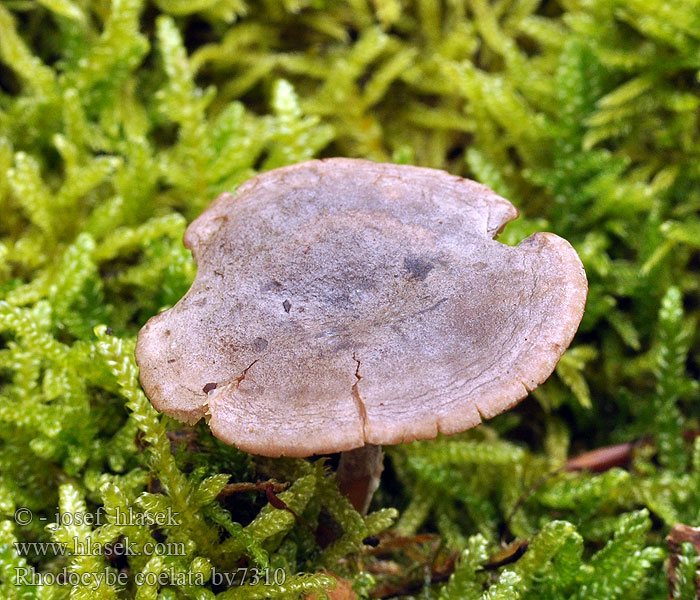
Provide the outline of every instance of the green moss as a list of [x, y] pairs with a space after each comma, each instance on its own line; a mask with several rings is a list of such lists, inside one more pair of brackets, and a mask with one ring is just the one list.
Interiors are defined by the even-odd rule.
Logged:
[[[675, 522], [700, 526], [700, 442], [686, 440], [700, 425], [698, 318], [700, 302], [700, 155], [699, 134], [700, 2], [651, 0], [449, 0], [155, 0], [6, 0], [0, 6], [0, 594], [4, 598], [289, 598], [333, 587], [327, 570], [351, 579], [362, 597], [380, 589], [411, 593], [431, 566], [437, 572], [457, 558], [452, 578], [437, 577], [420, 593], [439, 598], [666, 598], [664, 537]], [[583, 259], [590, 281], [588, 309], [577, 338], [550, 380], [515, 410], [463, 435], [388, 449], [388, 467], [372, 513], [362, 519], [339, 494], [323, 462], [256, 459], [214, 441], [205, 425], [188, 428], [156, 414], [139, 386], [133, 354], [135, 335], [146, 319], [179, 300], [194, 277], [194, 263], [180, 241], [186, 225], [221, 191], [231, 190], [256, 172], [318, 156], [353, 156], [438, 167], [482, 181], [515, 202], [522, 215], [500, 238], [513, 245], [535, 230], [551, 230], [570, 239]], [[615, 468], [602, 473], [559, 473], [532, 487], [577, 451], [644, 438], [627, 470]], [[271, 477], [292, 483], [279, 497], [311, 526], [339, 524], [339, 537], [323, 549], [302, 522], [256, 493], [220, 497], [225, 483]], [[53, 575], [65, 568], [72, 574], [126, 573], [122, 583], [15, 585], [16, 569]], [[435, 533], [441, 544], [405, 542], [378, 564], [362, 540], [394, 527], [397, 534]], [[176, 522], [158, 527], [157, 540], [181, 545], [183, 551], [149, 550], [154, 527], [118, 520], [127, 511], [140, 515], [177, 514]], [[529, 549], [514, 563], [489, 571], [482, 568], [504, 539], [529, 538]], [[138, 551], [132, 556], [104, 553], [76, 556], [76, 543], [112, 544], [126, 537]], [[256, 582], [250, 570], [229, 583], [215, 583], [215, 575], [241, 568], [279, 570], [285, 581]], [[677, 589], [691, 594], [694, 554], [686, 546], [676, 568]], [[56, 516], [99, 511], [105, 516], [100, 523], [47, 526]], [[72, 553], [43, 553], [15, 542], [63, 542]], [[27, 507], [35, 518], [25, 526], [16, 522], [14, 510]], [[136, 581], [147, 574], [170, 574], [170, 583]]]

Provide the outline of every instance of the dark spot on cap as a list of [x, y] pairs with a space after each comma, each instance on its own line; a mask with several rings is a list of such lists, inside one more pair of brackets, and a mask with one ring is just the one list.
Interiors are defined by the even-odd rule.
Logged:
[[203, 392], [208, 394], [210, 392], [216, 389], [217, 387], [217, 383], [213, 382], [212, 383], [208, 383], [204, 385], [203, 390]]
[[338, 352], [345, 350], [355, 345], [357, 345], [351, 340], [344, 340], [339, 343], [332, 348], [332, 351], [337, 353]]
[[417, 257], [406, 257], [404, 260], [404, 268], [409, 272], [411, 277], [418, 280], [423, 281], [427, 276], [434, 266], [432, 263]]
[[276, 280], [272, 280], [260, 288], [264, 291], [276, 291], [280, 290], [283, 286], [280, 282]]
[[114, 330], [110, 327], [107, 327], [105, 331], [106, 335], [110, 335], [110, 336], [114, 334]]
[[261, 352], [265, 350], [268, 346], [268, 341], [265, 339], [260, 337], [256, 337], [258, 338], [255, 338], [252, 344], [253, 348], [256, 352]]
[[292, 305], [291, 306], [291, 302], [289, 300], [285, 300], [283, 303], [283, 307], [286, 313], [289, 313]]

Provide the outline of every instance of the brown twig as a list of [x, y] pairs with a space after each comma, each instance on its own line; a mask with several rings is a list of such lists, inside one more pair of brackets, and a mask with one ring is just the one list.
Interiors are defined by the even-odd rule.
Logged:
[[391, 537], [387, 536], [379, 536], [379, 544], [375, 546], [366, 549], [364, 553], [371, 555], [384, 555], [392, 551], [409, 545], [418, 544], [429, 542], [431, 543], [440, 542], [440, 537], [436, 534], [418, 534], [420, 535]]
[[305, 527], [309, 530], [315, 539], [316, 533], [309, 523], [304, 520], [299, 514], [290, 507], [280, 498], [276, 494], [274, 490], [274, 484], [270, 482], [265, 482], [264, 490], [269, 503], [275, 508], [288, 511]]
[[[688, 542], [692, 544], [696, 554], [700, 556], [700, 528], [697, 528], [682, 524], [675, 524], [666, 538], [666, 542], [669, 549], [668, 578], [669, 592], [669, 600], [676, 598], [676, 590], [678, 586], [676, 571], [680, 563], [680, 556], [682, 552], [682, 544]], [[696, 592], [694, 597], [700, 600], [700, 578], [696, 572], [694, 583]]]
[[275, 480], [269, 480], [267, 481], [247, 482], [231, 483], [226, 485], [217, 496], [219, 500], [232, 495], [240, 493], [251, 492], [267, 493], [267, 490], [271, 488], [274, 493], [279, 493], [284, 491], [290, 486], [290, 482], [279, 482]]
[[513, 541], [500, 551], [490, 557], [489, 561], [482, 566], [480, 570], [494, 570], [511, 563], [516, 562], [519, 558], [523, 556], [528, 549], [530, 540], [524, 539]]
[[573, 472], [582, 470], [586, 470], [597, 473], [605, 471], [613, 467], [628, 467], [632, 459], [634, 450], [644, 443], [648, 443], [651, 439], [646, 437], [630, 442], [603, 447], [586, 452], [568, 460], [563, 468], [568, 472]]

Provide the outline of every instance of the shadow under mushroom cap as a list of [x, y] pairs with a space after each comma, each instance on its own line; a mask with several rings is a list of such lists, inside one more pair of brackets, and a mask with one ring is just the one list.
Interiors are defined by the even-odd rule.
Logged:
[[587, 291], [585, 272], [570, 243], [550, 233], [536, 233], [512, 248], [494, 240], [496, 233], [518, 215], [513, 205], [484, 186], [437, 170], [337, 158], [299, 164], [265, 173], [242, 184], [235, 195], [223, 194], [190, 225], [184, 237], [198, 264], [197, 280], [176, 306], [150, 319], [140, 332], [136, 352], [142, 385], [155, 408], [192, 424], [205, 416], [215, 436], [246, 451], [268, 456], [298, 456], [341, 451], [371, 444], [393, 444], [463, 431], [513, 406], [547, 378], [571, 341], [582, 318]]

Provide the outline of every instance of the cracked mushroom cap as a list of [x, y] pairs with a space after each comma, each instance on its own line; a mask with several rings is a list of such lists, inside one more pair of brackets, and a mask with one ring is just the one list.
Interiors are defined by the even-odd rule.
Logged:
[[155, 408], [190, 424], [204, 417], [215, 436], [246, 451], [267, 456], [302, 456], [347, 450], [370, 444], [393, 444], [461, 432], [512, 407], [549, 376], [577, 330], [584, 308], [588, 285], [581, 262], [569, 242], [551, 233], [535, 233], [514, 248], [495, 241], [496, 234], [518, 214], [511, 204], [481, 184], [432, 169], [338, 158], [308, 162], [267, 172], [242, 184], [235, 194], [223, 194], [188, 227], [184, 239], [199, 267], [192, 288], [174, 307], [150, 319], [140, 332], [136, 352], [142, 385]]

